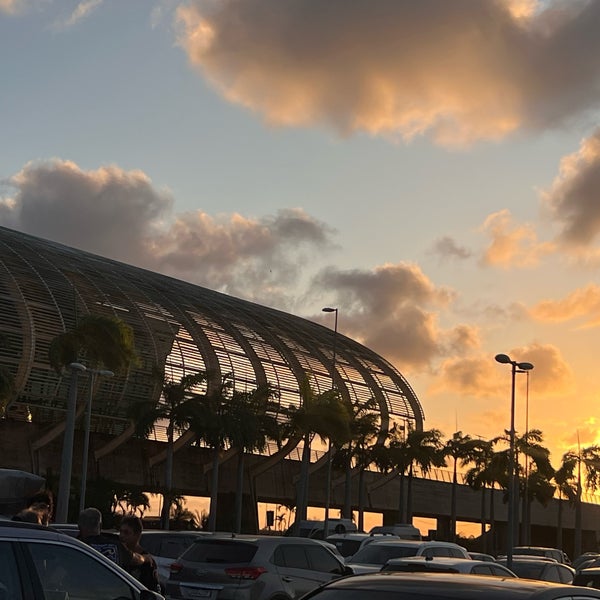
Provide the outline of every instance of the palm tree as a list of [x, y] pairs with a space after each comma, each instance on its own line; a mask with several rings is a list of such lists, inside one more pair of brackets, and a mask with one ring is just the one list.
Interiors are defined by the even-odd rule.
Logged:
[[450, 531], [451, 541], [456, 541], [457, 510], [456, 501], [456, 497], [458, 482], [458, 465], [464, 466], [472, 462], [477, 459], [479, 446], [478, 440], [475, 440], [468, 435], [463, 435], [461, 431], [453, 433], [453, 437], [447, 440], [443, 449], [443, 454], [452, 458], [453, 464], [453, 475], [451, 493], [451, 516]]
[[263, 452], [267, 447], [269, 440], [280, 440], [279, 424], [276, 416], [278, 409], [278, 404], [272, 401], [275, 393], [269, 384], [260, 386], [249, 392], [234, 391], [228, 404], [225, 413], [227, 436], [232, 448], [236, 448], [238, 455], [236, 496], [235, 505], [235, 519], [234, 532], [238, 533], [241, 531], [245, 453], [255, 451]]
[[[522, 544], [529, 544], [529, 539], [531, 503], [535, 499], [545, 506], [554, 495], [555, 488], [550, 482], [554, 475], [554, 470], [550, 462], [550, 451], [542, 445], [543, 435], [540, 430], [533, 429], [528, 431], [522, 436], [517, 436], [515, 442], [517, 457], [516, 464], [520, 482], [519, 490], [522, 494], [523, 502], [522, 507], [523, 523], [521, 540]], [[523, 469], [518, 460], [518, 455], [524, 455], [526, 468]]]
[[162, 421], [167, 421], [167, 448], [165, 464], [165, 485], [163, 493], [163, 503], [161, 511], [161, 527], [168, 530], [171, 507], [174, 500], [172, 489], [174, 446], [174, 433], [180, 434], [188, 429], [195, 413], [194, 408], [198, 401], [199, 395], [192, 391], [207, 380], [207, 372], [199, 372], [195, 374], [185, 375], [177, 382], [166, 379], [163, 373], [159, 376], [162, 382], [162, 401], [155, 405], [150, 401], [138, 402], [130, 406], [129, 415], [135, 426], [135, 435], [145, 439], [152, 433], [156, 424]]
[[90, 365], [95, 368], [102, 366], [116, 373], [125, 371], [138, 360], [134, 344], [133, 328], [120, 319], [103, 315], [89, 314], [80, 319], [75, 328], [58, 335], [51, 341], [49, 349], [49, 363], [59, 375], [65, 366], [82, 358], [86, 358]]
[[417, 466], [423, 474], [428, 474], [432, 468], [446, 466], [443, 450], [442, 433], [436, 429], [422, 431], [418, 430], [413, 430], [409, 432], [406, 438], [407, 449], [410, 462], [408, 470], [407, 509], [407, 522], [412, 524], [412, 484], [414, 473], [414, 467]]
[[[334, 441], [335, 451], [334, 464], [344, 469], [346, 478], [345, 484], [344, 503], [342, 514], [343, 518], [352, 518], [351, 496], [352, 488], [352, 464], [354, 458], [359, 469], [359, 529], [363, 528], [361, 524], [364, 514], [364, 486], [362, 485], [364, 477], [364, 470], [371, 464], [377, 462], [378, 451], [375, 447], [376, 438], [380, 432], [379, 423], [378, 404], [374, 397], [361, 404], [348, 404], [348, 411], [350, 415], [350, 440], [346, 443], [339, 443]], [[378, 443], [383, 444], [382, 438]]]
[[[494, 513], [493, 492], [495, 481], [492, 470], [493, 445], [492, 441], [478, 439], [476, 445], [472, 462], [474, 466], [469, 469], [465, 476], [465, 483], [475, 491], [481, 490], [481, 536], [483, 543], [483, 552], [487, 552], [489, 548], [488, 540], [486, 534], [486, 490], [489, 486], [491, 493], [491, 498], [489, 514], [489, 523], [493, 524]], [[493, 548], [494, 544], [492, 539], [491, 547]], [[494, 533], [492, 529], [492, 538]]]
[[303, 449], [301, 463], [301, 471], [297, 489], [296, 512], [296, 523], [298, 527], [300, 521], [306, 518], [311, 444], [315, 434], [323, 440], [334, 440], [338, 443], [346, 441], [350, 438], [350, 416], [347, 405], [341, 400], [338, 390], [332, 389], [316, 395], [311, 387], [309, 381], [306, 377], [300, 386], [300, 394], [303, 402], [300, 407], [291, 406], [282, 411], [288, 420], [284, 425], [283, 430], [285, 438], [301, 436], [303, 440]]
[[575, 470], [579, 461], [579, 455], [569, 451], [563, 455], [560, 467], [554, 472], [554, 480], [559, 493], [558, 504], [557, 529], [557, 548], [562, 548], [563, 541], [562, 537], [563, 527], [562, 529], [563, 500], [564, 496], [571, 505], [577, 500], [577, 492], [576, 475]]
[[376, 446], [374, 449], [374, 460], [379, 470], [383, 472], [394, 471], [399, 475], [400, 481], [398, 508], [398, 522], [401, 523], [407, 522], [404, 517], [405, 512], [404, 499], [404, 489], [405, 477], [411, 463], [405, 426], [400, 426], [395, 423], [389, 434], [389, 446]]
[[227, 405], [231, 400], [231, 392], [233, 385], [231, 373], [221, 377], [220, 382], [206, 393], [194, 407], [194, 414], [189, 426], [196, 436], [197, 441], [205, 443], [212, 451], [212, 465], [210, 507], [209, 511], [208, 530], [212, 532], [216, 531], [218, 501], [219, 465], [221, 453], [224, 449], [228, 440], [227, 421]]

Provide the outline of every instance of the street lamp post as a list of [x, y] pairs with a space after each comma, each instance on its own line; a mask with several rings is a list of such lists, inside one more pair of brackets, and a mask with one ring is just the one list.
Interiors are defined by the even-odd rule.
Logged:
[[[329, 535], [329, 517], [331, 498], [331, 481], [332, 461], [331, 450], [332, 452], [331, 441], [329, 437], [328, 444], [327, 477], [326, 488], [326, 501], [325, 508], [324, 531], [324, 540]], [[338, 308], [324, 307], [321, 311], [328, 313], [335, 313], [334, 332], [332, 354], [332, 391], [335, 387], [336, 350], [337, 340]]]
[[499, 363], [511, 365], [511, 408], [509, 440], [508, 498], [507, 548], [507, 567], [512, 569], [512, 561], [515, 536], [515, 531], [517, 522], [516, 518], [517, 512], [515, 503], [516, 499], [515, 456], [515, 380], [517, 370], [528, 371], [534, 368], [533, 364], [526, 362], [521, 362], [513, 361], [507, 354], [497, 354], [494, 359]]
[[89, 391], [86, 409], [85, 422], [85, 428], [82, 459], [82, 468], [79, 509], [80, 513], [85, 507], [85, 501], [87, 480], [89, 445], [91, 422], [91, 417], [93, 397], [93, 392], [96, 380], [96, 376], [113, 377], [114, 373], [109, 370], [86, 369], [89, 374]]
[[68, 518], [68, 513], [72, 468], [74, 433], [76, 409], [77, 397], [77, 381], [79, 373], [86, 371], [86, 367], [80, 363], [74, 362], [68, 365], [71, 375], [68, 394], [65, 427], [61, 460], [61, 467], [55, 521], [59, 523], [66, 523]]

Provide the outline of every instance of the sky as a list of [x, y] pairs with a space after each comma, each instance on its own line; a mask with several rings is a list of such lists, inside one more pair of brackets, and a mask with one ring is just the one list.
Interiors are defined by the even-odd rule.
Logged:
[[600, 35], [600, 1], [463, 0], [0, 0], [0, 224], [299, 315], [333, 328], [332, 315], [320, 312], [325, 305], [339, 308], [338, 331], [370, 347], [395, 365], [412, 385], [425, 411], [425, 428], [492, 438], [510, 427], [510, 367], [493, 360], [498, 352], [535, 365], [529, 376], [517, 375], [516, 430], [541, 429], [556, 467], [565, 451], [599, 443], [598, 328], [600, 324]]

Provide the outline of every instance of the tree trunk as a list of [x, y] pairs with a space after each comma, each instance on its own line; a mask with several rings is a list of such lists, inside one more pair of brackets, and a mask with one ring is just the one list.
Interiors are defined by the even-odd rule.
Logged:
[[400, 474], [399, 497], [399, 501], [398, 505], [399, 509], [398, 522], [401, 523], [406, 523], [404, 513], [405, 508], [404, 497], [404, 490], [405, 476], [403, 470]]
[[214, 448], [213, 453], [213, 461], [211, 483], [210, 507], [209, 512], [208, 531], [212, 532], [216, 531], [217, 510], [218, 498], [219, 472], [219, 448]]
[[173, 499], [172, 492], [173, 466], [174, 445], [173, 434], [173, 428], [170, 424], [167, 430], [167, 448], [165, 464], [165, 489], [163, 495], [163, 504], [160, 517], [161, 528], [165, 530], [169, 530], [170, 522], [170, 511]]
[[407, 495], [407, 509], [406, 513], [407, 519], [405, 523], [412, 524], [412, 491], [413, 471], [413, 467], [412, 462], [409, 468], [408, 480]]
[[344, 497], [343, 518], [352, 519], [352, 448], [350, 442], [348, 445], [348, 452], [345, 470], [345, 484]]
[[307, 507], [307, 501], [309, 477], [310, 455], [310, 435], [308, 434], [304, 436], [304, 441], [301, 464], [301, 469], [297, 487], [296, 510], [296, 529], [295, 534], [299, 535], [300, 521], [306, 519]]
[[450, 530], [450, 541], [456, 542], [456, 535], [457, 507], [456, 503], [457, 487], [457, 461], [454, 457], [453, 470], [453, 477], [451, 491], [451, 507]]
[[235, 503], [235, 524], [234, 533], [241, 533], [243, 500], [244, 482], [244, 473], [245, 453], [240, 449], [238, 452], [237, 481]]
[[365, 501], [364, 470], [361, 466], [359, 473], [358, 482], [358, 531], [364, 531], [364, 511]]

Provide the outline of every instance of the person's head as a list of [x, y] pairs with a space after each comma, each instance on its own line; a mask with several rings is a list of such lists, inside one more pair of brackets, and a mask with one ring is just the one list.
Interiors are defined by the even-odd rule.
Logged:
[[12, 517], [13, 521], [25, 522], [30, 523], [43, 524], [43, 518], [42, 514], [38, 511], [30, 508], [28, 508], [21, 511]]
[[92, 507], [82, 510], [78, 519], [78, 525], [81, 537], [86, 537], [100, 534], [102, 526], [102, 514], [98, 509]]
[[142, 522], [140, 518], [134, 515], [125, 515], [121, 521], [119, 531], [119, 537], [122, 543], [131, 548], [135, 547], [139, 542], [143, 528]]
[[53, 497], [51, 491], [42, 491], [30, 497], [27, 503], [27, 508], [32, 509], [41, 514], [41, 521], [43, 525], [48, 525], [51, 519], [53, 511]]

